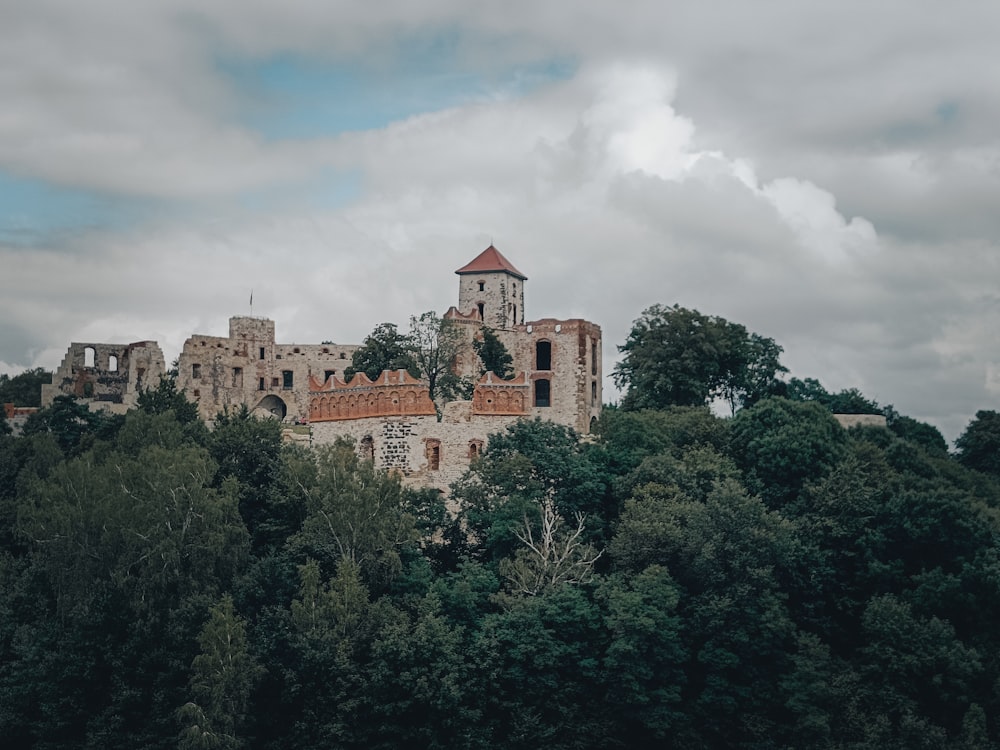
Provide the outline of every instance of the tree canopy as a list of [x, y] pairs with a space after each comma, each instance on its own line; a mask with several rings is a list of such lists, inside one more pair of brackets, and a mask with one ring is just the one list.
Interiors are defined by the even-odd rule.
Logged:
[[753, 403], [772, 392], [776, 386], [776, 374], [787, 371], [778, 360], [783, 349], [771, 339], [747, 331], [744, 326], [675, 305], [671, 307], [655, 305], [645, 310], [634, 323], [625, 343], [618, 348], [623, 355], [613, 374], [616, 384], [626, 390], [622, 403], [623, 408], [632, 409], [703, 405], [715, 399], [724, 399], [734, 412], [739, 408]]

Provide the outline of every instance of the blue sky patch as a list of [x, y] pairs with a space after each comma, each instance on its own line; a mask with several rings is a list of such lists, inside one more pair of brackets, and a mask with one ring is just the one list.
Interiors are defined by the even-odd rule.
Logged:
[[109, 195], [83, 189], [55, 185], [41, 180], [16, 176], [0, 170], [0, 242], [17, 245], [33, 245], [44, 241], [51, 234], [76, 229], [119, 228], [131, 225], [147, 213], [147, 202], [139, 199]]
[[545, 83], [569, 78], [576, 66], [563, 60], [549, 60], [527, 66], [510, 67], [499, 71], [470, 70], [454, 63], [454, 44], [446, 36], [402, 53], [392, 65], [367, 67], [350, 63], [312, 60], [298, 55], [282, 55], [262, 60], [219, 59], [217, 65], [235, 84], [244, 101], [239, 117], [241, 124], [272, 140], [328, 137], [345, 132], [378, 129], [405, 118], [499, 95], [523, 95]]

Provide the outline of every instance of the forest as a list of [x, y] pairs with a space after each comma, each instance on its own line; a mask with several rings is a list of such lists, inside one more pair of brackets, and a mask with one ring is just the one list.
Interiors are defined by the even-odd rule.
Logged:
[[[636, 321], [615, 374], [625, 396], [606, 408], [592, 437], [540, 420], [522, 422], [495, 436], [449, 495], [404, 487], [399, 477], [378, 471], [347, 442], [313, 449], [282, 443], [279, 422], [254, 418], [246, 409], [220, 414], [210, 430], [169, 378], [140, 396], [139, 407], [123, 416], [103, 416], [64, 396], [33, 416], [17, 438], [0, 422], [0, 734], [6, 748], [525, 748], [982, 749], [1000, 744], [1000, 414], [981, 410], [950, 451], [937, 429], [872, 402], [855, 390], [829, 394], [817, 380], [785, 379], [778, 345], [735, 324], [676, 307], [653, 307]], [[841, 428], [833, 412], [884, 412], [888, 427]], [[707, 404], [727, 402], [731, 416], [718, 417]]]

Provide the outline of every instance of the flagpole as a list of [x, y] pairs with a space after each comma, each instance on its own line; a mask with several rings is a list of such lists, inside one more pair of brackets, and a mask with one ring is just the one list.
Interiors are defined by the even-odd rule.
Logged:
[[250, 316], [252, 317], [253, 294], [253, 291], [251, 288], [249, 304], [250, 308]]

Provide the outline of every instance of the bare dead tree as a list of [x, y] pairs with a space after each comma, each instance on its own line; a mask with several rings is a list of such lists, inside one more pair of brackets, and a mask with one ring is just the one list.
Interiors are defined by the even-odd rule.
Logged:
[[576, 529], [564, 527], [563, 519], [556, 513], [551, 497], [539, 506], [539, 519], [537, 534], [534, 525], [525, 515], [523, 529], [514, 533], [525, 546], [518, 550], [512, 560], [506, 560], [501, 563], [501, 572], [508, 580], [512, 593], [531, 595], [536, 595], [547, 589], [563, 584], [578, 584], [592, 580], [594, 563], [603, 555], [581, 539], [585, 529], [585, 514], [576, 514]]

